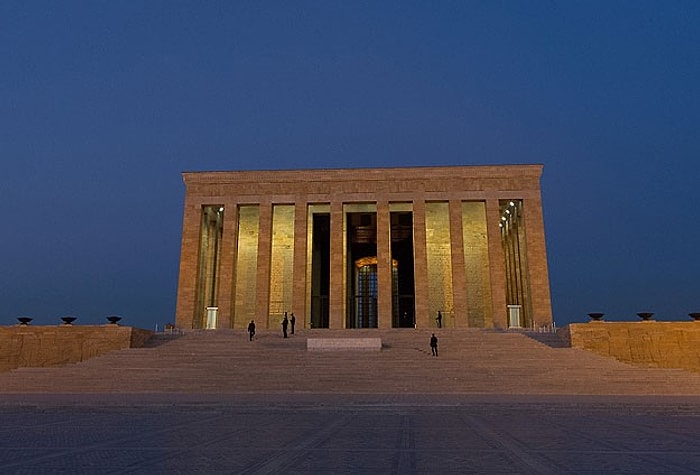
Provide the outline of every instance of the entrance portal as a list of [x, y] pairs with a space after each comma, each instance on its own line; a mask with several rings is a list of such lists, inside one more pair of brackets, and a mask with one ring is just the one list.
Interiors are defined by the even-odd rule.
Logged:
[[330, 214], [326, 213], [312, 213], [312, 242], [311, 265], [311, 295], [310, 322], [311, 328], [329, 328], [329, 300], [330, 278]]
[[413, 216], [411, 211], [392, 211], [390, 215], [391, 223], [391, 249], [392, 259], [401, 265], [392, 266], [392, 327], [415, 328], [415, 288], [413, 242]]
[[348, 286], [347, 293], [348, 297], [346, 319], [346, 328], [374, 328], [378, 326], [377, 277], [376, 212], [346, 212], [347, 226], [347, 280]]
[[377, 270], [376, 257], [372, 258], [367, 258], [356, 261], [355, 276], [355, 305], [352, 328], [377, 328]]
[[[377, 278], [377, 256], [361, 258], [355, 262], [354, 271], [355, 276], [354, 281], [354, 306], [349, 323], [349, 328], [377, 328], [378, 324], [378, 301]], [[392, 301], [396, 302], [398, 298], [397, 289], [397, 284], [398, 274], [397, 270], [398, 264], [396, 260], [392, 260]]]

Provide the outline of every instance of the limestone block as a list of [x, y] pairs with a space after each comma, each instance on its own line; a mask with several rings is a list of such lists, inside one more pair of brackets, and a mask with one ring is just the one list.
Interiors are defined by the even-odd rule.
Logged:
[[307, 351], [380, 351], [382, 347], [381, 338], [309, 338], [307, 341]]
[[693, 322], [668, 322], [646, 321], [644, 322], [592, 322], [584, 324], [570, 324], [566, 331], [573, 348], [585, 349], [601, 355], [613, 357], [624, 362], [640, 366], [664, 368], [681, 368], [700, 372], [700, 324]]
[[16, 326], [0, 327], [0, 372], [20, 367], [47, 367], [75, 363], [121, 349], [142, 346], [152, 334], [150, 331], [115, 325], [107, 325], [95, 326], [62, 325], [58, 326]]

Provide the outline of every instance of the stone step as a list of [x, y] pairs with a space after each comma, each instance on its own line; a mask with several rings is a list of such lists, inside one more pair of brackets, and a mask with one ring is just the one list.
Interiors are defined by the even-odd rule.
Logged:
[[[262, 331], [252, 343], [242, 331], [195, 331], [180, 335], [157, 338], [144, 348], [122, 350], [76, 364], [55, 368], [22, 368], [0, 375], [0, 386], [6, 392], [211, 392], [223, 393], [293, 391], [308, 392], [433, 392], [536, 394], [697, 394], [700, 390], [700, 375], [681, 370], [646, 369], [631, 366], [578, 349], [555, 347], [521, 332], [453, 330], [439, 332], [441, 357], [430, 357], [427, 332], [405, 331], [360, 330], [356, 331], [303, 330], [285, 340], [278, 332]], [[363, 353], [331, 352], [315, 353], [306, 351], [306, 339], [319, 337], [380, 337], [384, 346], [381, 352]]]

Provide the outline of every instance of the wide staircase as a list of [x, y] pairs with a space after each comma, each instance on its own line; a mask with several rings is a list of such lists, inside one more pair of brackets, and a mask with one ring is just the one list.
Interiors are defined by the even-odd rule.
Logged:
[[[485, 330], [436, 330], [439, 341], [439, 357], [431, 356], [429, 344], [430, 331], [408, 329], [376, 330], [301, 330], [284, 340], [279, 332], [261, 331], [251, 343], [243, 330], [191, 331], [183, 335], [158, 334], [142, 348], [122, 350], [76, 364], [50, 368], [22, 368], [0, 374], [0, 393], [205, 393], [226, 394], [242, 393], [473, 394], [626, 395], [700, 395], [700, 374], [682, 370], [643, 368], [632, 366], [582, 350], [563, 347], [555, 335], [530, 335], [520, 332]], [[310, 352], [305, 349], [307, 338], [351, 338], [356, 337], [380, 337], [383, 344], [382, 351], [350, 351]]]

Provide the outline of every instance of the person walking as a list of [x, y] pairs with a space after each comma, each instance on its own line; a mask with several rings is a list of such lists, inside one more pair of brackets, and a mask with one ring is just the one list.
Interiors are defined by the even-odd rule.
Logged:
[[293, 312], [291, 314], [290, 325], [291, 323], [291, 334], [294, 335], [295, 331], [295, 325], [296, 319]]
[[438, 339], [435, 335], [434, 333], [433, 333], [430, 339], [430, 344], [432, 355], [433, 356], [437, 357], [438, 355]]
[[251, 320], [247, 328], [249, 335], [249, 341], [251, 341], [254, 339], [255, 333], [255, 325], [254, 320]]
[[287, 330], [288, 328], [289, 320], [287, 314], [287, 312], [285, 312], [284, 315], [282, 322], [283, 338], [288, 338]]
[[441, 311], [438, 311], [436, 319], [437, 324], [437, 328], [442, 328], [442, 316]]

